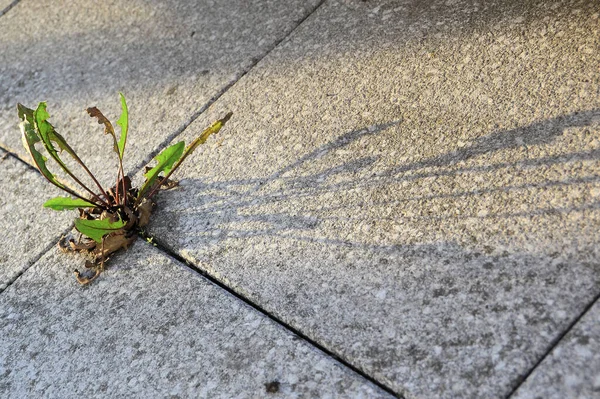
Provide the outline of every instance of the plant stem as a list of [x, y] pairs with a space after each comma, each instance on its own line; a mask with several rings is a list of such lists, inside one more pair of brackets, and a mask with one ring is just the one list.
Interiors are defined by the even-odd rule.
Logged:
[[[111, 207], [106, 201], [102, 199], [77, 178], [69, 169], [60, 159], [57, 154], [46, 147], [47, 151], [49, 152], [52, 157], [67, 174], [78, 184], [85, 190], [93, 196], [97, 201], [102, 203], [107, 208]], [[77, 163], [79, 163], [90, 176], [100, 189], [107, 200], [109, 199], [106, 193], [99, 183], [83, 162], [77, 155], [73, 149], [63, 139], [62, 143], [66, 148], [68, 153], [74, 158]]]
[[[41, 173], [44, 178], [57, 187], [75, 197], [94, 204], [95, 205], [100, 208], [106, 210], [109, 208], [105, 202], [95, 195], [93, 196], [97, 199], [92, 201], [78, 194], [73, 190], [65, 186], [62, 186], [58, 184], [50, 179], [49, 179], [42, 173]], [[97, 203], [96, 200], [101, 200]]]
[[[101, 199], [97, 194], [92, 191], [83, 183], [67, 168], [61, 168], [78, 184], [92, 195], [95, 200], [103, 204], [107, 208], [111, 207], [110, 206], [107, 202]], [[90, 201], [78, 195], [76, 196], [87, 201]]]
[[102, 199], [95, 193], [90, 189], [75, 176], [67, 169], [65, 169], [65, 170], [73, 180], [92, 195], [95, 199], [103, 204], [108, 208], [111, 206], [106, 202], [106, 201]]
[[[162, 178], [152, 191], [144, 198], [150, 199], [160, 188], [163, 184], [181, 164], [191, 152], [186, 152], [176, 163], [166, 176]], [[136, 201], [136, 205], [137, 203], [139, 201]]]
[[[106, 200], [108, 200], [108, 196], [106, 192], [96, 178], [91, 172], [82, 160], [76, 155], [74, 151], [72, 151], [73, 156], [74, 158], [92, 179], [99, 189]], [[105, 202], [105, 203], [108, 207], [108, 203]]]

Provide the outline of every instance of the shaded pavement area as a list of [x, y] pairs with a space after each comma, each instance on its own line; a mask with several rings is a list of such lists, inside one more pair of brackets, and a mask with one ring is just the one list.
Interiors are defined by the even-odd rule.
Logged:
[[[5, 233], [0, 240], [0, 397], [124, 397], [323, 398], [590, 398], [600, 396], [600, 245], [600, 8], [595, 1], [378, 1], [340, 0], [161, 2], [150, 0], [91, 2], [0, 1], [0, 175], [0, 216]], [[153, 157], [172, 142], [195, 139], [208, 124], [232, 110], [233, 116], [218, 136], [209, 140], [178, 170], [179, 188], [162, 192], [144, 239], [112, 258], [106, 271], [89, 286], [78, 286], [71, 273], [84, 259], [58, 252], [56, 242], [71, 230], [75, 213], [54, 213], [41, 205], [57, 193], [36, 171], [21, 144], [15, 105], [47, 101], [52, 122], [106, 185], [112, 184], [115, 161], [100, 150], [111, 145], [84, 108], [95, 105], [114, 121], [120, 113], [118, 91], [127, 97], [131, 122], [124, 168], [138, 185]]]

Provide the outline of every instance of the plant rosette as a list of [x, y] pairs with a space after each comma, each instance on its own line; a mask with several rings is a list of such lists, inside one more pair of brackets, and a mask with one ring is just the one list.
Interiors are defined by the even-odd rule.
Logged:
[[[120, 93], [122, 113], [116, 124], [120, 127], [119, 139], [112, 124], [96, 107], [87, 108], [88, 114], [104, 126], [104, 133], [111, 136], [113, 149], [118, 159], [115, 186], [105, 189], [63, 137], [54, 128], [48, 121], [50, 116], [47, 111], [45, 102], [40, 102], [35, 111], [17, 103], [18, 116], [21, 120], [20, 127], [24, 146], [29, 153], [35, 166], [50, 183], [68, 193], [71, 197], [56, 197], [47, 201], [43, 206], [57, 211], [78, 210], [79, 216], [75, 221], [75, 228], [82, 235], [77, 241], [73, 238], [61, 239], [58, 244], [61, 250], [69, 252], [81, 252], [87, 255], [86, 267], [92, 270], [92, 275], [88, 277], [82, 275], [78, 270], [74, 271], [77, 281], [85, 286], [99, 276], [111, 254], [119, 250], [128, 248], [149, 222], [155, 203], [152, 198], [161, 190], [172, 188], [178, 184], [169, 178], [186, 158], [190, 155], [213, 134], [218, 133], [231, 116], [231, 112], [212, 124], [187, 146], [181, 141], [166, 148], [155, 157], [156, 165], [152, 167], [147, 167], [144, 176], [145, 180], [140, 188], [132, 187], [130, 177], [124, 174], [123, 162], [129, 126], [128, 109], [124, 95]], [[57, 178], [47, 167], [48, 158], [37, 149], [36, 145], [46, 152], [85, 194], [79, 192]], [[63, 152], [67, 153], [89, 178], [94, 185], [85, 184], [60, 157]]]

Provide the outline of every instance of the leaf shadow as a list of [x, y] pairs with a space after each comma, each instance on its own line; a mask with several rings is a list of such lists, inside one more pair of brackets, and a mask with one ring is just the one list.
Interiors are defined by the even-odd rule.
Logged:
[[[336, 218], [310, 215], [311, 212], [298, 212], [292, 207], [280, 206], [278, 212], [262, 212], [258, 210], [273, 203], [283, 204], [287, 201], [316, 199], [325, 193], [343, 197], [349, 190], [368, 190], [400, 182], [413, 181], [429, 177], [452, 176], [468, 173], [502, 173], [502, 169], [547, 167], [577, 161], [600, 161], [600, 149], [488, 164], [469, 166], [456, 165], [461, 162], [509, 149], [521, 148], [527, 152], [529, 147], [550, 144], [568, 128], [589, 126], [600, 117], [600, 110], [594, 109], [561, 116], [514, 129], [493, 132], [477, 139], [465, 147], [447, 151], [438, 156], [404, 165], [392, 166], [383, 171], [372, 174], [372, 178], [353, 180], [352, 176], [362, 171], [367, 171], [379, 160], [378, 156], [359, 153], [351, 160], [337, 164], [329, 164], [317, 173], [289, 177], [299, 168], [365, 137], [374, 137], [402, 123], [397, 120], [350, 131], [321, 146], [268, 176], [208, 183], [196, 179], [186, 180], [184, 191], [163, 196], [158, 205], [170, 209], [169, 203], [187, 199], [183, 204], [195, 203], [194, 211], [186, 205], [178, 211], [168, 211], [162, 213], [166, 218], [158, 216], [152, 228], [168, 236], [169, 226], [185, 225], [189, 227], [185, 234], [189, 237], [206, 237], [197, 244], [202, 247], [208, 240], [214, 243], [227, 237], [240, 237], [275, 236], [334, 245], [368, 247], [372, 249], [389, 250], [390, 245], [366, 244], [338, 236], [316, 237], [310, 234], [323, 223]], [[415, 201], [472, 197], [491, 193], [555, 187], [600, 182], [600, 176], [592, 175], [520, 184], [506, 184], [493, 187], [413, 196], [400, 199], [386, 198], [372, 205], [385, 208], [388, 203], [400, 204]], [[539, 207], [525, 211], [508, 210], [501, 214], [467, 215], [478, 219], [557, 214], [567, 214], [575, 211], [600, 208], [600, 202], [594, 201], [582, 205], [564, 208], [556, 207]], [[313, 210], [332, 213], [344, 206], [348, 212], [348, 205], [319, 204], [315, 202]], [[427, 216], [417, 216], [412, 219], [436, 223], [446, 218], [435, 213]], [[369, 218], [361, 216], [361, 205], [353, 204], [357, 218], [342, 220], [348, 223], [363, 222]], [[205, 223], [192, 226], [179, 218], [183, 217], [195, 220], [200, 212]], [[269, 188], [272, 183], [279, 183], [280, 188], [274, 191]], [[349, 177], [341, 182], [335, 182], [334, 176]], [[219, 231], [217, 237], [211, 235], [215, 230]], [[166, 227], [159, 226], [166, 221]], [[254, 224], [257, 228], [247, 228]]]
[[[593, 120], [600, 118], [600, 109], [594, 109], [589, 111], [577, 112], [538, 122], [523, 127], [502, 131], [497, 131], [477, 139], [472, 144], [441, 155], [436, 157], [413, 163], [399, 166], [389, 171], [389, 175], [399, 174], [407, 171], [423, 169], [429, 167], [441, 167], [453, 165], [461, 161], [465, 161], [475, 157], [498, 151], [520, 147], [526, 150], [530, 146], [549, 144], [559, 136], [568, 128], [589, 126]], [[551, 160], [534, 160], [534, 162], [543, 163]]]
[[[319, 172], [301, 174], [298, 169], [362, 138], [374, 138], [400, 123], [396, 121], [347, 132], [267, 176], [210, 183], [197, 179], [184, 181], [183, 190], [164, 193], [151, 228], [161, 243], [235, 290], [300, 330], [341, 357], [352, 361], [376, 377], [399, 381], [398, 369], [433, 371], [448, 381], [487, 381], [493, 373], [510, 387], [517, 386], [527, 368], [551, 346], [549, 338], [530, 340], [542, 327], [557, 335], [595, 294], [599, 285], [596, 255], [584, 253], [579, 258], [555, 248], [545, 251], [522, 247], [510, 251], [487, 245], [468, 246], [451, 236], [436, 240], [418, 239], [411, 242], [379, 240], [377, 230], [362, 231], [356, 226], [374, 221], [369, 207], [401, 206], [412, 201], [478, 196], [487, 192], [547, 188], [600, 182], [599, 175], [576, 176], [521, 184], [503, 183], [494, 187], [399, 198], [387, 193], [379, 203], [357, 202], [355, 197], [340, 204], [321, 200], [325, 194], [344, 198], [350, 191], [378, 190], [392, 184], [437, 176], [452, 176], [467, 173], [501, 173], [508, 168], [546, 168], [579, 161], [600, 162], [600, 148], [496, 163], [487, 162], [487, 156], [506, 150], [553, 144], [566, 128], [590, 126], [599, 115], [598, 109], [567, 115], [515, 129], [492, 132], [462, 149], [445, 151], [438, 156], [405, 165], [393, 165], [373, 176], [371, 170], [380, 161], [379, 156], [362, 152], [343, 162], [326, 162]], [[582, 204], [565, 207], [545, 207], [538, 204], [528, 210], [508, 209], [503, 214], [461, 216], [456, 219], [477, 218], [488, 225], [498, 223], [498, 219], [547, 215], [562, 217], [581, 210], [600, 210], [600, 201], [592, 199]], [[501, 344], [504, 357], [528, 364], [510, 373], [494, 370], [491, 357], [479, 355]], [[435, 213], [414, 217], [422, 227], [436, 230], [446, 216]], [[561, 317], [551, 312], [551, 303], [563, 303], [565, 297], [571, 298], [570, 316]], [[452, 359], [427, 354], [433, 345], [456, 354]], [[343, 207], [347, 219], [339, 220], [335, 212]], [[467, 161], [482, 156], [484, 162], [471, 166]], [[349, 239], [346, 232], [353, 229], [363, 234]], [[303, 209], [296, 205], [300, 200], [309, 206]], [[350, 177], [341, 182], [334, 179], [340, 176]], [[582, 290], [581, 281], [591, 281]], [[473, 376], [465, 380], [465, 369]], [[350, 347], [347, 340], [361, 344]], [[402, 383], [393, 383], [399, 391]]]

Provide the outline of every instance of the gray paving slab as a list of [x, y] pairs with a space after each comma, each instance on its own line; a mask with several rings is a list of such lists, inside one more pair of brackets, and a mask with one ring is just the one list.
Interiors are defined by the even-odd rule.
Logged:
[[47, 3], [30, 0], [22, 0], [0, 20], [0, 144], [27, 159], [21, 145], [15, 108], [17, 101], [34, 108], [41, 101], [47, 101], [50, 120], [89, 164], [92, 170], [102, 176], [103, 182], [112, 185], [116, 159], [110, 151], [111, 145], [103, 130], [85, 112], [86, 107], [97, 106], [114, 123], [120, 115], [119, 90], [128, 98], [130, 113], [129, 149], [125, 161], [126, 171], [135, 170], [168, 137], [187, 124], [208, 101], [240, 76], [313, 10], [317, 0], [267, 1], [128, 1], [92, 3], [82, 0], [67, 0]]
[[0, 234], [0, 292], [21, 273], [25, 270], [52, 245], [56, 243], [61, 234], [67, 229], [74, 219], [74, 215], [61, 212], [56, 212], [43, 208], [42, 204], [49, 198], [60, 195], [59, 190], [51, 186], [34, 170], [0, 149], [0, 167], [3, 171], [0, 175], [0, 230], [4, 233]]
[[397, 2], [330, 1], [320, 8], [178, 138], [188, 140], [228, 109], [235, 114], [221, 137], [202, 149], [197, 162], [183, 167], [181, 189], [163, 193], [150, 232], [166, 245], [407, 398], [450, 397], [498, 398], [508, 394], [599, 291], [600, 103], [597, 5], [593, 2]]
[[15, 0], [0, 0], [0, 16], [9, 11], [15, 4]]
[[82, 261], [77, 257], [51, 250], [4, 292], [0, 296], [0, 393], [3, 398], [52, 397], [64, 398], [77, 397], [191, 397], [258, 398], [331, 397], [385, 398], [390, 396], [220, 288], [214, 285], [144, 242], [138, 242], [128, 252], [114, 258], [108, 271], [90, 286], [80, 287], [73, 279], [71, 272]]
[[541, 363], [511, 398], [517, 399], [559, 398], [586, 399], [600, 396], [600, 303], [597, 302], [562, 340], [547, 358]]

